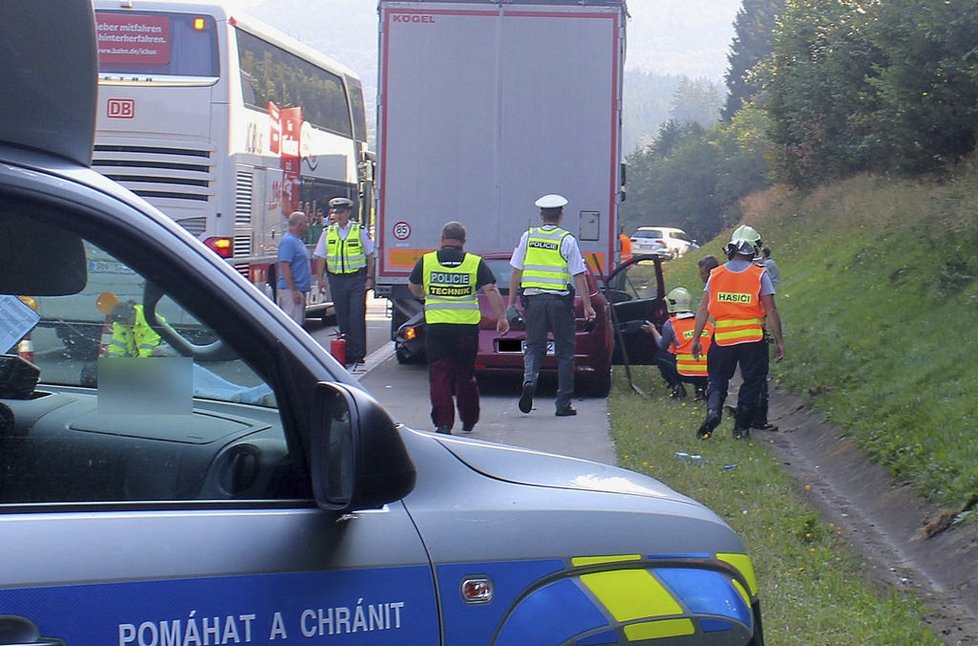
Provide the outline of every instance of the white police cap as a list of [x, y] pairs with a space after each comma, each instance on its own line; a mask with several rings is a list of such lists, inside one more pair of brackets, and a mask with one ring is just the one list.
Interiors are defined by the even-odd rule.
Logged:
[[336, 197], [329, 200], [328, 205], [331, 210], [343, 210], [352, 208], [352, 202], [350, 199], [343, 197]]
[[535, 206], [542, 209], [554, 209], [561, 208], [568, 204], [568, 200], [559, 194], [549, 194], [541, 197], [535, 202]]

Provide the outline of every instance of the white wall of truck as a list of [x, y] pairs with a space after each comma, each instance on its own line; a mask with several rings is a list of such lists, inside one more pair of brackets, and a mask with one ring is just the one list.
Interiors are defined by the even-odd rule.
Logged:
[[[396, 306], [416, 307], [406, 289], [407, 278], [418, 256], [438, 247], [441, 227], [449, 220], [461, 221], [468, 230], [467, 250], [479, 253], [511, 251], [527, 227], [539, 221], [533, 202], [544, 193], [560, 193], [569, 199], [562, 225], [577, 237], [587, 259], [596, 254], [605, 273], [614, 266], [617, 254], [617, 210], [622, 192], [620, 125], [626, 10], [624, 0], [544, 0], [515, 3], [473, 0], [409, 2], [381, 0], [379, 6], [380, 45], [378, 97], [377, 294], [389, 296]], [[394, 330], [403, 317], [395, 316]]]

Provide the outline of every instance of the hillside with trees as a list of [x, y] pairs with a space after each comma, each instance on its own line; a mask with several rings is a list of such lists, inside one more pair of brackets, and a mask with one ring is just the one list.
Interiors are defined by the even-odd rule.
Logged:
[[736, 20], [726, 81], [728, 92], [722, 121], [711, 125], [676, 114], [646, 143], [627, 155], [630, 192], [621, 212], [625, 228], [652, 223], [682, 227], [703, 241], [741, 218], [740, 199], [761, 188], [775, 184], [805, 190], [867, 172], [883, 177], [941, 177], [953, 172], [957, 164], [975, 153], [978, 112], [978, 5], [929, 0], [895, 0], [884, 3], [828, 0], [745, 0]]
[[[978, 157], [978, 5], [931, 0], [868, 2], [824, 0], [744, 0], [730, 57], [728, 118], [710, 126], [673, 119], [660, 127], [654, 139], [629, 155], [629, 193], [621, 211], [626, 228], [650, 223], [679, 226], [719, 251], [723, 233], [740, 221], [757, 222], [765, 239], [790, 267], [781, 308], [796, 339], [799, 362], [784, 370], [785, 382], [795, 389], [809, 389], [856, 436], [871, 455], [934, 500], [969, 512], [978, 500], [978, 472], [975, 468], [974, 404], [963, 396], [978, 379], [968, 341], [955, 332], [973, 318], [978, 282], [978, 262], [973, 251], [978, 240]], [[775, 25], [766, 36], [760, 25]]]

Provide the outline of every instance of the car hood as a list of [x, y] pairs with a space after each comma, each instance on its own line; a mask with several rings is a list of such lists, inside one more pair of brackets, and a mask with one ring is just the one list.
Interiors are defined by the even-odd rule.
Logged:
[[617, 467], [596, 462], [527, 449], [464, 438], [456, 439], [448, 437], [438, 439], [455, 457], [472, 469], [488, 477], [517, 484], [555, 488], [625, 494], [678, 502], [685, 502], [699, 506], [695, 501], [679, 493], [657, 480]]

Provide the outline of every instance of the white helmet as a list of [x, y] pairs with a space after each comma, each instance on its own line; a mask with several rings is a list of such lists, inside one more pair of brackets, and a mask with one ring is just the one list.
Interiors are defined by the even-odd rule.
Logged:
[[683, 287], [676, 287], [667, 294], [666, 299], [667, 309], [669, 313], [687, 312], [691, 311], [691, 296], [688, 290]]
[[762, 244], [761, 236], [754, 228], [748, 225], [739, 225], [732, 234], [730, 241], [726, 247], [727, 255], [740, 254], [752, 257], [756, 256], [760, 251]]

